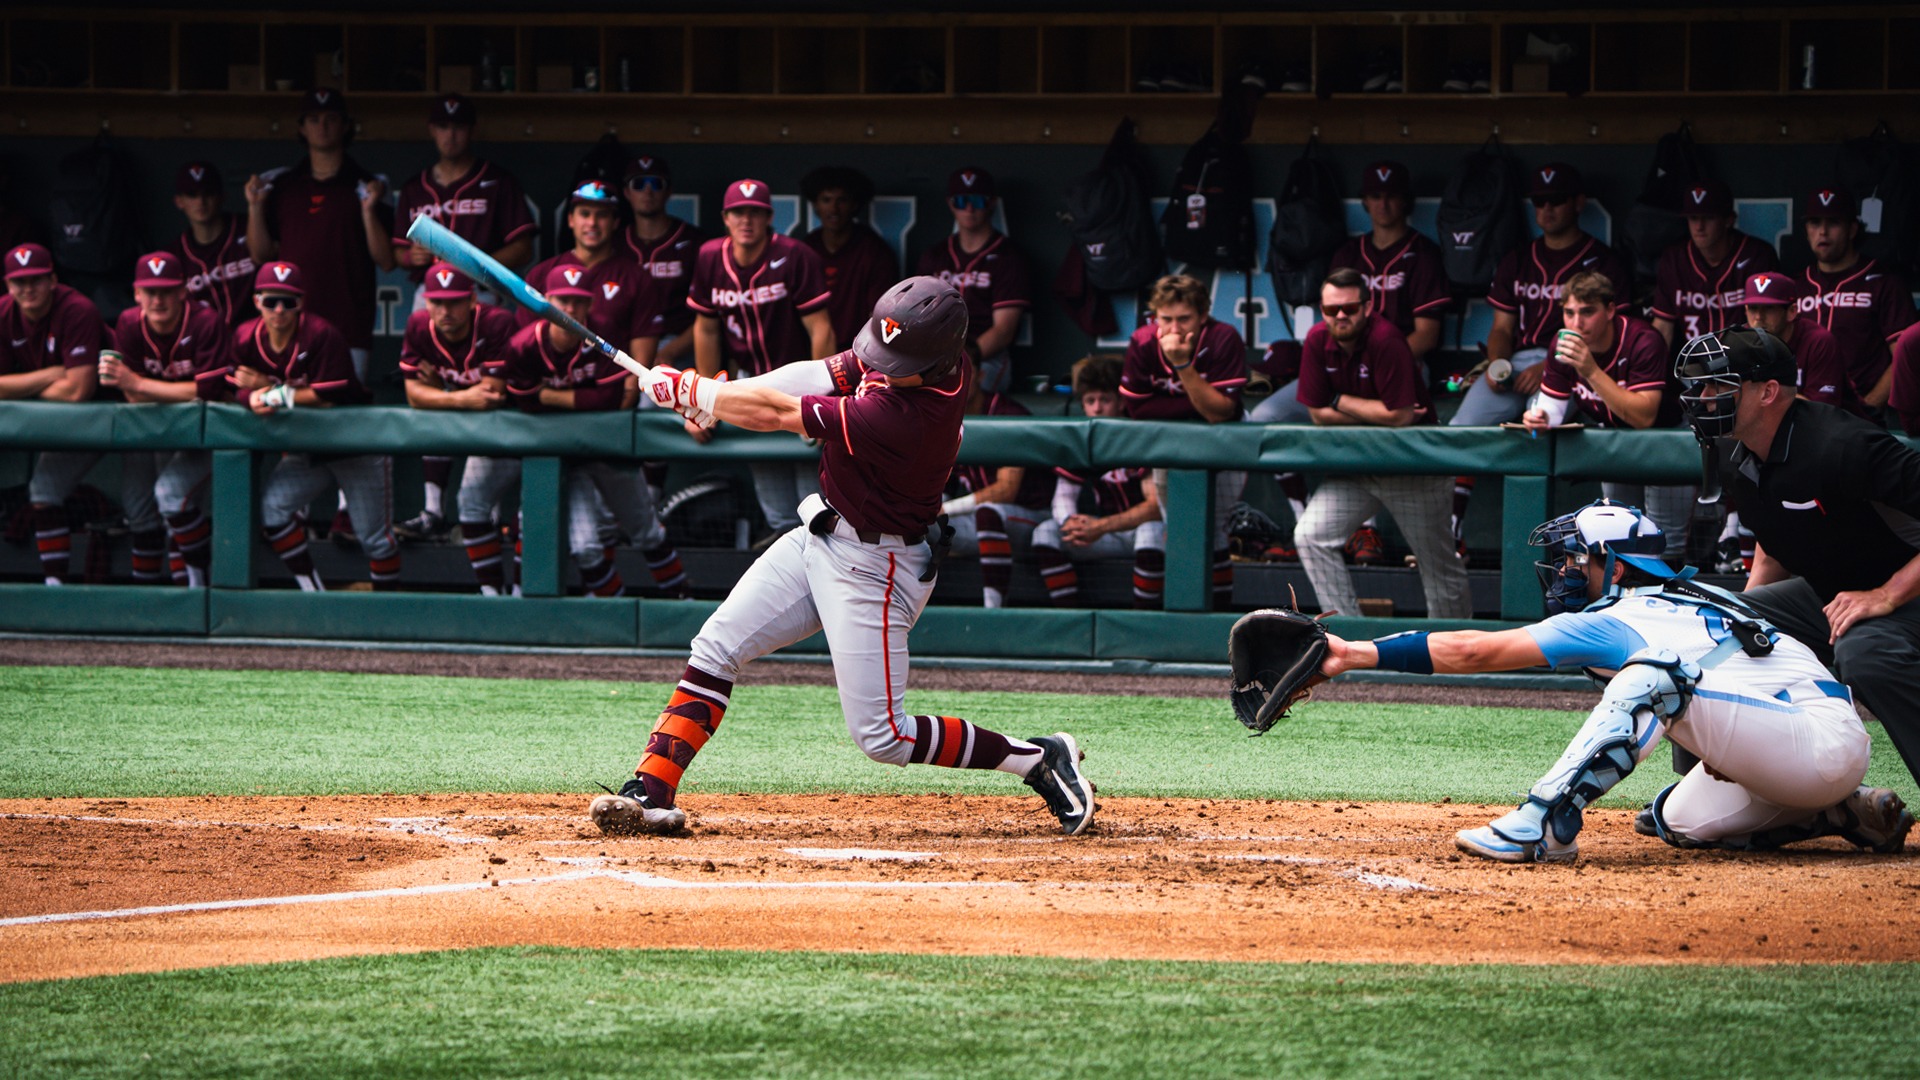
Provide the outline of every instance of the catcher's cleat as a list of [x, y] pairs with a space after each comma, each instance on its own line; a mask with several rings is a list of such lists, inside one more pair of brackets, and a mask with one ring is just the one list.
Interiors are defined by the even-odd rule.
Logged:
[[1355, 564], [1364, 565], [1375, 565], [1384, 561], [1384, 543], [1377, 529], [1367, 526], [1362, 526], [1351, 535], [1345, 545], [1344, 551]]
[[590, 807], [590, 817], [603, 833], [622, 836], [652, 834], [670, 834], [684, 829], [687, 818], [683, 810], [676, 807], [656, 807], [651, 805], [645, 794], [643, 785], [637, 776], [628, 780], [619, 792], [596, 797]]
[[1546, 830], [1543, 841], [1513, 841], [1495, 831], [1490, 825], [1460, 831], [1456, 835], [1456, 846], [1462, 851], [1484, 858], [1505, 863], [1572, 862], [1577, 858], [1578, 850], [1577, 841], [1561, 844], [1554, 836], [1551, 829]]
[[1915, 821], [1902, 800], [1894, 791], [1884, 788], [1870, 788], [1862, 786], [1841, 803], [1840, 808], [1848, 821], [1838, 829], [1841, 836], [1855, 845], [1882, 854], [1900, 853], [1904, 850], [1905, 840]]
[[1063, 834], [1080, 835], [1090, 824], [1095, 811], [1094, 788], [1081, 772], [1079, 764], [1085, 756], [1071, 735], [1062, 732], [1028, 740], [1043, 750], [1042, 758], [1025, 780], [1046, 802], [1049, 809], [1061, 823]]
[[1650, 837], [1659, 838], [1660, 834], [1654, 811], [1654, 804], [1649, 803], [1636, 814], [1634, 821], [1634, 829], [1636, 833]]
[[392, 530], [397, 537], [409, 541], [433, 541], [445, 538], [452, 526], [438, 515], [423, 511], [414, 518], [393, 525]]

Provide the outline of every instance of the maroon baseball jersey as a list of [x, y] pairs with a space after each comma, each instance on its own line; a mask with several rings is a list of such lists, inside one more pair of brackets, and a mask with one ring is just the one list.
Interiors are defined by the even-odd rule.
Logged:
[[[1201, 419], [1180, 381], [1179, 373], [1169, 365], [1159, 344], [1155, 326], [1151, 323], [1134, 332], [1125, 354], [1120, 390], [1122, 407], [1129, 417], [1140, 419]], [[1238, 333], [1224, 324], [1209, 318], [1194, 345], [1192, 363], [1200, 375], [1217, 390], [1238, 403], [1248, 378], [1244, 344]]]
[[1834, 336], [1809, 318], [1799, 317], [1792, 325], [1792, 338], [1788, 343], [1799, 371], [1799, 396], [1845, 409], [1871, 419], [1873, 410], [1867, 409], [1854, 392], [1848, 377], [1845, 359]]
[[626, 248], [651, 283], [656, 317], [647, 336], [661, 337], [684, 334], [691, 326], [695, 316], [686, 303], [698, 254], [707, 237], [693, 226], [676, 218], [669, 218], [670, 228], [658, 241], [641, 240], [630, 228], [624, 234]]
[[[1678, 396], [1670, 390], [1671, 372], [1665, 340], [1648, 323], [1629, 315], [1616, 315], [1614, 322], [1614, 345], [1606, 354], [1595, 354], [1595, 360], [1619, 386], [1630, 391], [1661, 390], [1663, 395], [1652, 428], [1674, 427], [1679, 421]], [[1614, 416], [1596, 392], [1564, 361], [1549, 355], [1541, 384], [1541, 392], [1556, 399], [1576, 398], [1579, 408], [1599, 427], [1628, 427]]]
[[548, 340], [549, 323], [539, 322], [521, 328], [509, 342], [501, 371], [507, 382], [510, 396], [524, 410], [534, 412], [547, 411], [538, 398], [542, 389], [574, 390], [574, 412], [610, 411], [622, 408], [626, 380], [632, 377], [610, 358], [583, 343], [567, 354], [555, 349]]
[[1333, 339], [1326, 323], [1316, 323], [1305, 337], [1297, 394], [1299, 403], [1310, 408], [1330, 408], [1340, 394], [1375, 399], [1390, 409], [1417, 408], [1414, 425], [1437, 423], [1429, 390], [1401, 332], [1386, 319], [1372, 318], [1367, 325], [1353, 354], [1346, 353]]
[[1920, 322], [1904, 330], [1894, 341], [1891, 348], [1891, 362], [1894, 370], [1888, 406], [1899, 415], [1901, 425], [1908, 435], [1920, 438]]
[[230, 329], [234, 329], [257, 315], [251, 297], [251, 291], [257, 269], [246, 245], [245, 220], [237, 215], [229, 215], [222, 235], [209, 245], [197, 244], [190, 230], [180, 234], [165, 249], [178, 257], [189, 273], [186, 285], [188, 299], [195, 304], [207, 306], [217, 312]]
[[471, 331], [463, 341], [446, 342], [433, 327], [430, 312], [424, 310], [411, 313], [404, 332], [399, 365], [406, 379], [420, 379], [422, 367], [432, 369], [444, 387], [457, 389], [474, 386], [487, 374], [500, 375], [511, 341], [520, 328], [512, 313], [490, 305], [476, 304]]
[[1365, 277], [1371, 297], [1370, 314], [1387, 319], [1406, 337], [1414, 333], [1416, 317], [1442, 318], [1451, 301], [1451, 290], [1442, 265], [1442, 253], [1435, 242], [1412, 230], [1398, 243], [1384, 249], [1374, 247], [1373, 233], [1351, 238], [1332, 255], [1331, 269], [1353, 268]]
[[137, 307], [121, 312], [114, 331], [114, 341], [125, 366], [147, 378], [175, 382], [191, 382], [207, 389], [223, 398], [226, 390], [225, 377], [231, 368], [234, 333], [214, 307], [190, 304], [172, 334], [157, 334], [147, 326]]
[[11, 296], [0, 295], [0, 329], [7, 339], [0, 343], [0, 374], [20, 374], [52, 366], [74, 367], [97, 364], [106, 329], [96, 306], [79, 292], [65, 285], [55, 284], [48, 311], [38, 322], [29, 324]]
[[850, 348], [855, 336], [871, 317], [874, 305], [887, 289], [900, 279], [898, 262], [891, 247], [871, 227], [856, 223], [846, 244], [837, 252], [827, 252], [821, 229], [812, 231], [802, 241], [819, 255], [830, 297], [828, 309], [838, 350]]
[[803, 396], [800, 404], [805, 435], [822, 442], [820, 477], [823, 498], [856, 529], [905, 536], [923, 534], [937, 518], [945, 486], [956, 460], [972, 368], [963, 364], [934, 384], [904, 388], [892, 387], [879, 375], [869, 374], [849, 349], [825, 360], [834, 381], [834, 394]]
[[[444, 187], [435, 182], [431, 166], [410, 180], [398, 192], [397, 213], [398, 226], [392, 239], [396, 251], [406, 251], [412, 243], [403, 235], [415, 219], [425, 215], [491, 255], [535, 228], [521, 188], [510, 172], [490, 162], [478, 159], [465, 175]], [[417, 284], [423, 281], [428, 266], [410, 267], [409, 276]]]
[[1585, 233], [1579, 241], [1562, 250], [1552, 250], [1541, 237], [1503, 257], [1489, 290], [1488, 301], [1495, 309], [1516, 313], [1518, 325], [1512, 348], [1551, 347], [1552, 336], [1562, 327], [1561, 293], [1566, 281], [1589, 270], [1605, 273], [1614, 284], [1617, 302], [1624, 303], [1631, 296], [1632, 276], [1626, 264], [1611, 248]]
[[1748, 276], [1777, 269], [1778, 259], [1772, 246], [1736, 230], [1729, 233], [1729, 256], [1718, 266], [1709, 265], [1690, 240], [1670, 246], [1662, 254], [1657, 265], [1652, 317], [1674, 322], [1679, 330], [1675, 347], [1693, 338], [1743, 324], [1744, 286]]
[[1829, 274], [1809, 265], [1803, 276], [1803, 295], [1799, 302], [1801, 324], [1813, 320], [1830, 331], [1838, 341], [1856, 394], [1864, 396], [1872, 390], [1890, 363], [1889, 341], [1918, 319], [1908, 285], [1901, 276], [1880, 266], [1875, 259], [1862, 259], [1847, 269]]
[[[287, 349], [273, 350], [264, 322], [258, 318], [245, 324], [236, 332], [233, 352], [234, 366], [252, 368], [295, 388], [309, 388], [326, 401], [336, 405], [368, 404], [372, 399], [355, 374], [346, 337], [322, 316], [303, 310]], [[201, 381], [202, 397], [210, 391], [206, 381]]]
[[[1041, 467], [1024, 467], [1021, 481], [1009, 503], [1028, 509], [1045, 510], [1050, 506], [1054, 485], [1053, 477]], [[948, 487], [960, 494], [978, 493], [993, 483], [1002, 465], [955, 465]], [[993, 393], [987, 395], [983, 405], [983, 414], [990, 416], [1031, 416], [1031, 411], [1007, 395]]]
[[1145, 501], [1144, 482], [1151, 476], [1152, 470], [1144, 467], [1123, 467], [1102, 471], [1090, 469], [1080, 470], [1056, 467], [1054, 471], [1056, 476], [1081, 486], [1080, 500], [1082, 505], [1089, 505], [1092, 516], [1103, 518], [1119, 514]]
[[960, 290], [966, 303], [969, 320], [967, 341], [974, 341], [991, 326], [994, 312], [1002, 308], [1026, 308], [1031, 305], [1032, 291], [1029, 268], [1023, 255], [1001, 234], [995, 231], [981, 250], [971, 253], [961, 251], [958, 233], [950, 234], [943, 242], [921, 254], [917, 274], [937, 277]]
[[[368, 249], [359, 193], [363, 184], [378, 178], [347, 156], [339, 172], [324, 181], [313, 179], [307, 159], [267, 177], [271, 184], [266, 212], [270, 232], [279, 242], [278, 259], [300, 266], [305, 284], [304, 310], [328, 321], [344, 336], [350, 348], [371, 348], [376, 314], [375, 266]], [[391, 234], [393, 221], [390, 207], [382, 201], [376, 212]]]
[[[634, 339], [654, 335], [655, 299], [650, 282], [642, 274], [638, 265], [622, 253], [586, 268], [574, 251], [570, 250], [537, 263], [526, 275], [527, 282], [544, 283], [550, 271], [557, 266], [581, 267], [581, 284], [595, 293], [586, 323], [587, 327], [616, 347], [626, 349]], [[518, 308], [514, 314], [522, 327], [538, 321], [532, 312]]]
[[723, 353], [725, 365], [752, 377], [789, 363], [812, 358], [812, 343], [800, 316], [826, 308], [831, 299], [820, 260], [810, 247], [786, 235], [773, 235], [755, 264], [743, 268], [734, 262], [729, 238], [722, 237], [707, 241], [700, 250], [686, 303], [696, 313], [718, 318], [723, 326]]

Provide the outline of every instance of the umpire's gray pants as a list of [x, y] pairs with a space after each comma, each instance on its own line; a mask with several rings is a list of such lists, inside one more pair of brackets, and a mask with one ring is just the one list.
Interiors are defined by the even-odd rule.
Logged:
[[1450, 525], [1453, 481], [1450, 477], [1357, 475], [1330, 477], [1314, 491], [1294, 532], [1301, 562], [1323, 611], [1335, 610], [1344, 615], [1359, 615], [1358, 597], [1341, 553], [1349, 537], [1364, 521], [1383, 510], [1392, 515], [1418, 561], [1429, 618], [1469, 618], [1472, 613], [1468, 576], [1458, 557]]
[[1911, 600], [1888, 615], [1855, 623], [1834, 645], [1827, 642], [1832, 631], [1819, 596], [1804, 579], [1796, 578], [1745, 591], [1740, 597], [1786, 633], [1805, 644], [1853, 690], [1857, 700], [1881, 722], [1916, 782], [1920, 780], [1920, 663], [1920, 599]]
[[656, 513], [649, 489], [640, 474], [639, 463], [589, 459], [565, 461], [563, 484], [567, 495], [569, 551], [582, 570], [598, 566], [605, 561], [605, 538], [602, 532], [602, 508], [611, 513], [620, 530], [642, 551], [652, 550], [666, 543], [667, 534]]
[[262, 525], [274, 532], [305, 511], [309, 504], [332, 486], [337, 485], [345, 497], [349, 517], [368, 559], [390, 559], [399, 549], [391, 530], [391, 458], [383, 455], [365, 455], [318, 460], [306, 453], [285, 453], [274, 468], [261, 501]]

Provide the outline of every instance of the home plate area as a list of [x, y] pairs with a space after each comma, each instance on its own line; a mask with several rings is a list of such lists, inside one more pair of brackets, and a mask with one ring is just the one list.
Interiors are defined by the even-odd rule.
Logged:
[[603, 837], [586, 818], [587, 794], [426, 796], [0, 800], [0, 980], [465, 947], [522, 945], [829, 950], [1189, 959], [1540, 963], [1920, 960], [1920, 924], [1899, 917], [1920, 885], [1920, 857], [1861, 855], [1840, 841], [1767, 856], [1679, 851], [1633, 833], [1629, 810], [1590, 811], [1577, 863], [1513, 868], [1460, 855], [1452, 834], [1503, 809], [1434, 804], [1107, 798], [1087, 836], [1066, 838], [1036, 800], [1021, 797], [696, 794], [686, 799], [691, 829], [678, 837]]

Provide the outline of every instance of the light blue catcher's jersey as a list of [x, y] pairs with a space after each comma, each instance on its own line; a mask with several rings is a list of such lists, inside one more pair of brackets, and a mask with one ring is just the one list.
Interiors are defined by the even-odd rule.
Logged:
[[[1698, 663], [1732, 632], [1725, 616], [1712, 608], [1679, 603], [1661, 596], [1657, 588], [1632, 590], [1615, 602], [1580, 612], [1560, 614], [1526, 628], [1552, 666], [1577, 665], [1611, 677], [1632, 655], [1645, 649], [1667, 649], [1686, 661]], [[1751, 698], [1779, 699], [1783, 693], [1798, 691], [1815, 680], [1830, 681], [1834, 678], [1805, 645], [1781, 633], [1770, 655], [1753, 658], [1737, 650], [1703, 674], [1698, 690]]]

